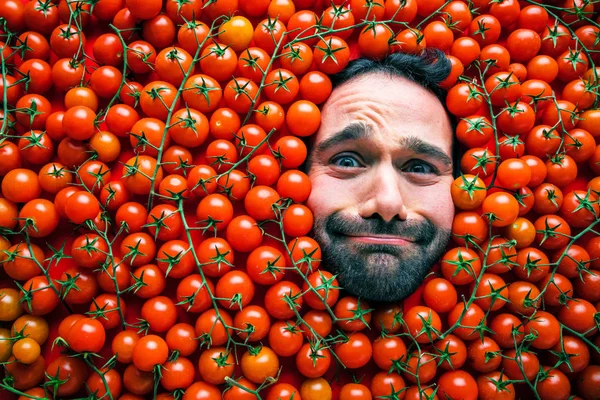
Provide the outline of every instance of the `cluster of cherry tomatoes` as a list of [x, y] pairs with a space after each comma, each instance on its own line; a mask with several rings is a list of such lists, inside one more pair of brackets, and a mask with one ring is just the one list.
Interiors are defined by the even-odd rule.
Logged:
[[[587, 0], [520, 1], [456, 0], [0, 0], [1, 121], [0, 140], [0, 398], [186, 399], [433, 399], [598, 398], [600, 394], [600, 237], [598, 231], [600, 180], [600, 110], [598, 104], [600, 33], [596, 4]], [[320, 269], [321, 248], [310, 236], [314, 215], [304, 204], [312, 188], [302, 167], [308, 152], [305, 139], [319, 130], [321, 106], [333, 90], [330, 77], [358, 56], [380, 59], [393, 52], [418, 53], [428, 47], [447, 52], [453, 70], [441, 86], [448, 90], [447, 109], [457, 118], [456, 136], [463, 148], [459, 175], [450, 189], [457, 210], [450, 247], [416, 294], [402, 304], [373, 305], [342, 292], [335, 275]]]

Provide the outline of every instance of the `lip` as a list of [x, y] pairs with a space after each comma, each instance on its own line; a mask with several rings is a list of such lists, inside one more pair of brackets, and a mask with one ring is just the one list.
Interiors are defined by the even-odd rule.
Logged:
[[407, 245], [413, 242], [407, 239], [396, 236], [382, 235], [368, 235], [364, 236], [358, 235], [346, 235], [351, 240], [363, 243], [374, 244], [383, 244], [399, 246]]

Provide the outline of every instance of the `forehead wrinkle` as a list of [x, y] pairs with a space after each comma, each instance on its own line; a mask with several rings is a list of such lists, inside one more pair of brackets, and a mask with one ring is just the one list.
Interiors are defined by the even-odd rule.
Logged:
[[[359, 104], [357, 103], [352, 103], [348, 108], [343, 111], [347, 116], [350, 119], [358, 121], [363, 121], [372, 128], [379, 127], [377, 128], [386, 127], [393, 114], [391, 107], [381, 103], [374, 101], [364, 101]], [[374, 122], [375, 126], [372, 126]]]

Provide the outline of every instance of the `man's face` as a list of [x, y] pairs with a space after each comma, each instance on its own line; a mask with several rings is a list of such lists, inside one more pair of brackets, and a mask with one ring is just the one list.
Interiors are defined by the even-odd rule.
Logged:
[[312, 191], [307, 203], [315, 217], [314, 234], [323, 251], [323, 261], [326, 268], [338, 275], [341, 286], [353, 294], [369, 300], [389, 302], [403, 299], [414, 291], [443, 252], [449, 239], [454, 212], [450, 191], [452, 180], [452, 128], [444, 108], [434, 94], [407, 79], [377, 73], [361, 76], [335, 89], [322, 110], [322, 122], [311, 149], [309, 177], [312, 183]]

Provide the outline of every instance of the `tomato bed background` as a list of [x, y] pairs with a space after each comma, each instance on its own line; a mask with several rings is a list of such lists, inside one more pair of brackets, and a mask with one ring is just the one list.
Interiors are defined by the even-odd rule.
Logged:
[[[596, 175], [585, 163], [580, 165], [578, 178], [560, 189], [565, 193], [575, 190], [587, 190], [587, 182]], [[291, 383], [299, 387], [302, 379], [297, 373], [292, 372], [294, 364], [290, 357], [285, 360], [280, 358], [285, 371], [280, 380]], [[127, 321], [133, 321], [140, 316], [141, 301], [132, 296], [128, 296]], [[99, 24], [87, 33], [86, 53], [93, 54], [92, 48], [94, 40], [102, 30]], [[53, 278], [57, 278], [69, 267], [74, 265], [72, 260], [64, 260], [50, 270], [50, 274]], [[358, 29], [348, 41], [351, 47], [351, 57], [355, 58], [360, 54], [356, 42]], [[368, 382], [369, 377], [375, 369], [372, 360], [369, 365], [357, 371], [356, 375], [360, 377], [363, 373], [367, 376], [364, 382]], [[52, 112], [63, 109], [62, 98], [58, 92], [52, 98]], [[55, 347], [52, 351], [48, 346], [44, 346], [44, 354], [48, 362], [58, 355], [60, 350]], [[117, 181], [122, 174], [122, 166], [118, 163], [114, 163], [112, 167], [112, 181]], [[193, 323], [193, 318], [178, 307], [178, 321]], [[48, 343], [57, 335], [58, 318], [51, 321], [51, 334]], [[170, 281], [163, 294], [171, 297], [174, 293], [175, 283]], [[47, 241], [58, 249], [62, 243], [62, 237], [52, 237]], [[195, 154], [194, 164], [204, 164], [208, 162], [203, 158], [201, 150]], [[256, 285], [257, 291], [253, 304], [261, 304], [262, 294], [260, 285]], [[314, 9], [318, 14], [324, 7], [324, 2], [316, 0], [313, 5]], [[409, 301], [413, 305], [423, 302], [418, 291]], [[244, 265], [246, 253], [236, 254], [236, 264]], [[124, 162], [134, 154], [128, 150], [119, 156], [119, 161]], [[64, 220], [57, 231], [70, 232], [70, 225]], [[66, 316], [66, 310], [61, 307], [58, 312], [51, 315], [61, 318]], [[265, 240], [262, 245], [267, 244], [284, 249], [279, 242]], [[588, 241], [592, 238], [591, 234], [583, 238], [579, 243], [585, 247]], [[561, 92], [560, 87], [562, 83], [554, 81], [553, 86], [557, 93]], [[110, 357], [110, 350], [106, 345], [101, 354]], [[51, 65], [58, 58], [52, 54], [50, 61]], [[236, 211], [243, 211], [243, 207], [238, 202]], [[148, 75], [148, 81], [156, 79], [156, 75]], [[200, 238], [197, 232], [194, 232], [195, 240], [199, 242]], [[107, 345], [113, 337], [110, 333], [107, 337]], [[334, 394], [338, 393], [340, 388], [335, 385]], [[11, 285], [11, 281], [3, 281], [3, 285]], [[262, 18], [253, 18], [254, 25]], [[283, 131], [280, 135], [287, 134], [286, 130], [282, 127]], [[329, 372], [328, 377], [332, 376], [334, 369]], [[464, 291], [468, 296], [468, 289], [463, 287]], [[371, 332], [371, 336], [375, 338], [376, 332]], [[405, 302], [404, 307], [405, 311], [409, 308]], [[296, 283], [300, 282], [300, 278], [296, 277]], [[66, 240], [72, 240], [68, 236]], [[196, 359], [192, 358], [194, 364]], [[67, 242], [67, 249], [70, 243]], [[345, 375], [345, 379], [350, 378]], [[299, 10], [298, 2], [296, 2]]]

